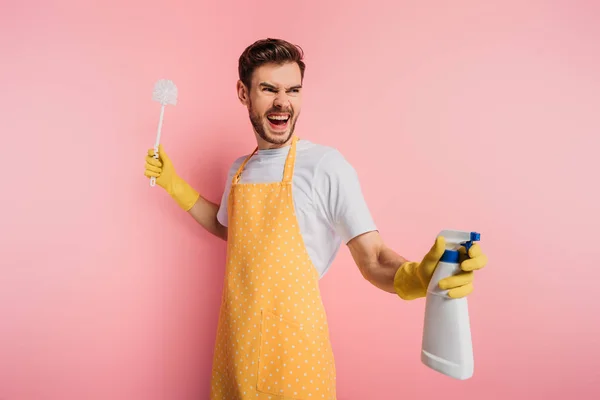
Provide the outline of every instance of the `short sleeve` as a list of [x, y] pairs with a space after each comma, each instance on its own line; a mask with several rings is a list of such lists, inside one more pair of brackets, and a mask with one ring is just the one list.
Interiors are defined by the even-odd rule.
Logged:
[[321, 159], [315, 171], [313, 182], [313, 201], [322, 212], [333, 229], [346, 244], [356, 236], [364, 233], [377, 230], [377, 229], [363, 194], [357, 173], [353, 167], [338, 150], [332, 150]]
[[220, 224], [226, 227], [228, 226], [228, 211], [227, 207], [229, 194], [231, 187], [232, 180], [239, 167], [245, 158], [243, 157], [238, 159], [233, 163], [228, 172], [228, 175], [217, 214], [217, 219]]

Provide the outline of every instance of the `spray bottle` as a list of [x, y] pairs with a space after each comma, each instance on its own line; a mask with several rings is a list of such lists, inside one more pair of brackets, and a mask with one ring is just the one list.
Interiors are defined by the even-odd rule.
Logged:
[[446, 249], [435, 270], [427, 290], [422, 344], [421, 361], [430, 368], [450, 377], [462, 380], [468, 379], [473, 376], [474, 363], [467, 298], [451, 299], [447, 294], [447, 290], [441, 290], [438, 285], [440, 280], [460, 272], [459, 247], [464, 246], [467, 250], [467, 254], [474, 241], [480, 241], [480, 234], [475, 232], [444, 230], [439, 235], [445, 237]]

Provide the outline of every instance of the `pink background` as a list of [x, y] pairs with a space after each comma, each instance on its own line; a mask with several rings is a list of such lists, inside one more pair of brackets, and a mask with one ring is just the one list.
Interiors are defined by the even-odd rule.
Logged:
[[598, 164], [600, 93], [600, 6], [594, 1], [326, 1], [271, 2], [127, 1], [15, 1], [3, 1], [0, 19], [1, 149], [0, 400], [207, 400], [211, 359], [224, 266], [225, 244], [202, 230], [160, 189], [150, 189], [143, 173], [143, 157], [154, 141], [160, 108], [150, 97], [156, 79], [172, 78], [179, 88], [179, 104], [166, 110], [163, 141], [179, 172], [212, 201], [220, 199], [229, 163], [255, 146], [246, 111], [235, 98], [237, 59], [244, 47], [260, 37], [281, 37], [301, 45], [306, 52], [307, 67], [303, 113], [298, 128], [300, 136], [339, 148], [357, 169], [370, 207], [387, 243], [406, 257], [419, 260], [442, 228], [478, 230], [490, 261], [486, 270], [478, 273], [470, 303], [476, 367], [472, 380], [457, 382], [424, 368], [419, 359], [424, 300], [407, 303], [364, 282], [345, 247], [322, 284], [338, 364], [340, 400], [401, 399], [591, 399], [600, 397], [599, 215]]

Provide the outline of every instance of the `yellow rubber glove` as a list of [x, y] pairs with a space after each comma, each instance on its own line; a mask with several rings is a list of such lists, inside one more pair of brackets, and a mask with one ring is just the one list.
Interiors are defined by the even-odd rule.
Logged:
[[[396, 272], [394, 279], [394, 287], [398, 295], [405, 300], [411, 300], [426, 296], [428, 286], [439, 261], [443, 254], [445, 249], [445, 237], [439, 236], [432, 247], [421, 262], [405, 262]], [[483, 268], [487, 263], [487, 257], [483, 254], [479, 245], [475, 242], [469, 249], [469, 258], [465, 258], [466, 250], [463, 246], [459, 250], [462, 256], [462, 260], [460, 266], [462, 271], [455, 275], [440, 280], [439, 285], [440, 289], [444, 290], [448, 290], [448, 296], [452, 298], [460, 298], [469, 295], [473, 290], [473, 271]]]
[[182, 209], [188, 212], [200, 197], [199, 193], [180, 177], [178, 176], [172, 163], [161, 145], [159, 145], [159, 159], [154, 159], [154, 149], [149, 149], [146, 157], [145, 170], [145, 176], [149, 178], [156, 177], [156, 183], [167, 191], [171, 197], [175, 200]]

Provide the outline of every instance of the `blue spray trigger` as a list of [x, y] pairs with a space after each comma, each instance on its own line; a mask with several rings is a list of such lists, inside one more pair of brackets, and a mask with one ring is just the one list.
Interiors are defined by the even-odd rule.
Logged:
[[465, 257], [461, 257], [461, 251], [459, 251], [459, 247], [464, 247], [466, 250], [466, 257], [470, 258], [468, 253], [474, 242], [480, 240], [480, 233], [476, 232], [455, 230], [444, 230], [440, 232], [439, 236], [446, 238], [446, 249], [439, 261], [450, 263], [458, 263]]
[[473, 244], [474, 241], [480, 241], [480, 233], [475, 232], [471, 232], [470, 235], [470, 240], [465, 242], [461, 242], [461, 246], [462, 244], [465, 248], [467, 252], [466, 256], [469, 257], [468, 254], [469, 249], [470, 249]]

